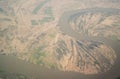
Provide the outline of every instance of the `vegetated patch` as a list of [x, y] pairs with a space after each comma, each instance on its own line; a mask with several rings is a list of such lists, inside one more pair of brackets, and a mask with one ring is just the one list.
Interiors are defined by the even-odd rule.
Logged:
[[0, 13], [2, 14], [6, 14], [4, 15], [8, 14], [1, 8], [0, 9]]
[[50, 64], [49, 65], [50, 69], [57, 69], [57, 65], [52, 63]]
[[50, 22], [54, 20], [54, 17], [44, 17], [43, 19], [39, 20], [40, 25], [41, 25], [45, 23]]
[[40, 24], [35, 20], [31, 20], [31, 23], [33, 26], [38, 25]]
[[47, 15], [51, 15], [52, 16], [53, 15], [52, 8], [50, 7], [46, 7], [44, 11], [45, 14]]
[[44, 47], [45, 46], [41, 46], [37, 48], [33, 51], [33, 52], [30, 58], [30, 62], [35, 63], [33, 64], [38, 64], [43, 66], [44, 64], [44, 58], [46, 55], [44, 49], [43, 51]]
[[1, 8], [0, 7], [0, 12], [4, 12], [5, 11]]
[[41, 2], [40, 1], [39, 5], [36, 6], [32, 12], [33, 14], [37, 14], [42, 7], [49, 1], [51, 0], [45, 0]]
[[0, 18], [0, 21], [11, 21], [11, 19], [7, 18]]
[[13, 73], [9, 73], [4, 71], [4, 73], [0, 73], [0, 79], [31, 79], [29, 78], [23, 74]]
[[55, 38], [56, 34], [54, 33], [52, 33], [48, 35], [52, 38]]
[[113, 40], [118, 40], [117, 36], [115, 35], [109, 35], [109, 38]]
[[0, 70], [0, 73], [4, 73], [6, 71]]

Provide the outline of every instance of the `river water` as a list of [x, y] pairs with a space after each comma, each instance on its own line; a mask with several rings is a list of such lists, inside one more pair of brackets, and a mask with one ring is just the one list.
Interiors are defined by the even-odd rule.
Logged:
[[111, 70], [108, 71], [104, 73], [89, 75], [87, 75], [79, 73], [71, 72], [66, 72], [55, 70], [53, 70], [42, 68], [38, 65], [32, 64], [18, 59], [18, 58], [14, 56], [10, 56], [0, 55], [0, 70], [7, 71], [5, 72], [12, 73], [18, 73], [23, 74], [31, 78], [31, 77], [35, 79], [118, 79], [116, 78], [120, 76], [120, 43], [119, 43], [120, 41], [115, 41], [104, 38], [97, 37], [99, 38], [90, 37], [86, 35], [81, 35], [76, 32], [73, 31], [69, 26], [68, 22], [71, 16], [72, 15], [79, 14], [77, 13], [82, 14], [88, 12], [95, 12], [97, 11], [106, 12], [106, 11], [110, 13], [114, 13], [118, 14], [120, 11], [120, 10], [116, 9], [106, 9], [97, 8], [93, 9], [83, 10], [72, 11], [65, 13], [64, 13], [60, 19], [59, 24], [58, 24], [61, 31], [70, 36], [76, 38], [76, 40], [85, 40], [83, 39], [99, 41], [103, 42], [107, 45], [112, 47], [115, 51], [117, 56], [117, 59], [115, 63], [111, 69]]

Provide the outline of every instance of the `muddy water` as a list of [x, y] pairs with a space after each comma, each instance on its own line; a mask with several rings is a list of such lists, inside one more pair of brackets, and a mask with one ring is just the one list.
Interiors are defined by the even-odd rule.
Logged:
[[8, 56], [0, 55], [0, 70], [1, 70], [11, 73], [18, 73], [23, 74], [31, 78], [36, 79], [117, 79], [118, 76], [120, 76], [120, 43], [117, 42], [120, 42], [120, 41], [115, 41], [104, 38], [99, 38], [101, 37], [96, 38], [87, 36], [88, 35], [81, 34], [81, 35], [76, 32], [73, 31], [69, 26], [68, 22], [70, 18], [70, 16], [75, 14], [77, 13], [82, 14], [86, 12], [95, 11], [93, 12], [98, 11], [104, 11], [102, 12], [106, 11], [115, 13], [119, 13], [120, 12], [116, 9], [92, 9], [90, 10], [74, 11], [69, 12], [64, 14], [63, 15], [60, 20], [59, 25], [61, 27], [59, 27], [61, 31], [68, 35], [77, 39], [78, 40], [91, 40], [104, 42], [105, 44], [112, 47], [115, 51], [117, 55], [117, 59], [114, 66], [113, 65], [112, 69], [104, 73], [99, 74], [87, 75], [79, 73], [71, 72], [64, 72], [56, 70], [53, 70], [42, 68], [38, 65], [31, 64], [27, 62], [20, 60], [17, 58], [13, 56]]
[[[67, 12], [62, 15], [58, 25], [60, 30], [65, 34], [70, 36], [76, 39], [77, 40], [81, 40], [79, 41], [84, 40], [92, 41], [101, 42], [110, 47], [116, 52], [117, 58], [117, 59], [114, 66], [113, 66], [111, 70], [105, 73], [99, 74], [100, 76], [101, 74], [101, 79], [102, 77], [102, 76], [106, 79], [115, 79], [111, 77], [115, 76], [113, 77], [120, 76], [120, 41], [116, 40], [112, 40], [102, 37], [91, 37], [86, 34], [82, 33], [81, 34], [75, 31], [70, 27], [69, 22], [71, 19], [71, 18], [74, 19], [79, 16], [82, 15], [83, 15], [90, 12], [95, 13], [97, 12], [106, 13], [109, 15], [115, 14], [120, 15], [120, 9], [106, 8], [94, 8], [92, 9], [87, 9], [81, 10], [71, 11]], [[94, 75], [94, 76], [98, 76], [99, 75]], [[100, 78], [95, 78], [98, 79]]]
[[63, 72], [55, 70], [51, 70], [42, 68], [39, 67], [41, 66], [31, 64], [18, 59], [16, 57], [12, 56], [8, 56], [0, 55], [0, 70], [3, 70], [9, 73], [18, 73], [23, 74], [31, 78], [36, 79], [116, 79], [120, 74], [120, 69], [117, 67], [120, 67], [120, 62], [116, 63], [118, 64], [114, 66], [113, 69], [108, 72], [100, 74], [94, 75], [86, 75], [78, 73], [70, 72]]

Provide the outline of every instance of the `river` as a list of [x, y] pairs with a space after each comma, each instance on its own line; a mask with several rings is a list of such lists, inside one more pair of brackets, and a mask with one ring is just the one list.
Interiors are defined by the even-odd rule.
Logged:
[[58, 25], [59, 25], [60, 30], [64, 33], [70, 36], [75, 38], [77, 40], [90, 40], [103, 42], [107, 45], [112, 47], [115, 51], [117, 55], [117, 59], [115, 63], [111, 69], [112, 70], [106, 71], [108, 72], [98, 74], [88, 75], [83, 74], [74, 72], [67, 72], [55, 70], [53, 70], [42, 68], [38, 65], [32, 64], [21, 60], [14, 56], [8, 56], [10, 55], [4, 56], [6, 55], [0, 55], [0, 70], [7, 71], [5, 72], [12, 73], [17, 73], [24, 74], [29, 77], [31, 78], [32, 77], [35, 79], [118, 79], [116, 78], [120, 76], [120, 58], [119, 60], [120, 56], [120, 43], [117, 42], [120, 42], [120, 41], [116, 41], [110, 40], [106, 38], [97, 37], [97, 38], [86, 36], [88, 35], [80, 34], [78, 33], [73, 30], [69, 27], [69, 23], [68, 22], [72, 15], [83, 14], [87, 12], [96, 12], [96, 11], [113, 13], [118, 14], [120, 13], [120, 10], [118, 9], [110, 9], [106, 8], [108, 9], [102, 8], [93, 8], [95, 9], [80, 10], [72, 11], [64, 13], [61, 17]]

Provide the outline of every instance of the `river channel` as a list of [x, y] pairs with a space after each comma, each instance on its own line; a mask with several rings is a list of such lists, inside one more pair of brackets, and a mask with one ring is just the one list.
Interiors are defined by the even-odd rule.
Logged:
[[21, 60], [14, 56], [6, 55], [8, 56], [2, 55], [0, 55], [0, 70], [7, 71], [5, 72], [12, 73], [17, 73], [24, 74], [29, 77], [35, 79], [117, 79], [120, 75], [120, 42], [119, 40], [117, 41], [112, 40], [102, 37], [103, 38], [99, 37], [91, 37], [84, 34], [80, 34], [76, 32], [70, 27], [69, 23], [68, 23], [70, 18], [74, 15], [79, 15], [77, 14], [81, 15], [84, 14], [88, 12], [107, 12], [113, 14], [120, 14], [120, 10], [118, 9], [114, 9], [106, 8], [108, 9], [102, 8], [93, 8], [95, 9], [79, 10], [78, 10], [66, 12], [62, 15], [59, 21], [59, 23], [58, 25], [60, 30], [67, 35], [68, 35], [76, 39], [77, 40], [86, 40], [97, 41], [102, 42], [111, 47], [116, 52], [117, 58], [115, 63], [112, 68], [108, 71], [104, 73], [96, 74], [87, 75], [79, 73], [73, 72], [66, 72], [55, 70], [48, 69], [42, 68], [38, 65], [32, 64]]

